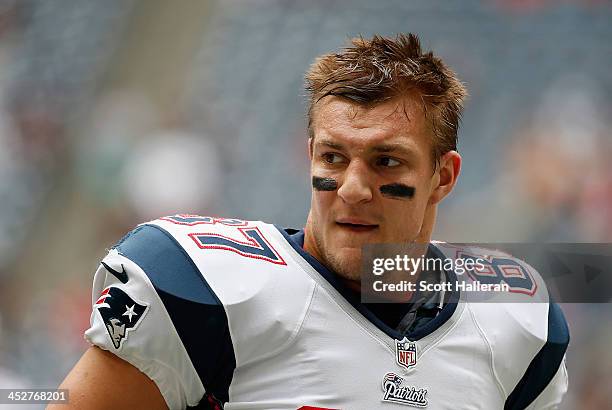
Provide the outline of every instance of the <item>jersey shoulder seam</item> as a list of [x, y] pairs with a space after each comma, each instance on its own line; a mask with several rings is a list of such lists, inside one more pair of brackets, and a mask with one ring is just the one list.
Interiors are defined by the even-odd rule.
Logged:
[[499, 378], [495, 368], [495, 359], [493, 350], [490, 342], [486, 336], [484, 331], [478, 322], [472, 309], [471, 305], [468, 302], [466, 307], [469, 311], [473, 322], [477, 329], [481, 337], [487, 346], [489, 352], [490, 360], [490, 366], [492, 374], [496, 382], [498, 388], [502, 396], [502, 399], [505, 401], [508, 395], [507, 394], [504, 387]]

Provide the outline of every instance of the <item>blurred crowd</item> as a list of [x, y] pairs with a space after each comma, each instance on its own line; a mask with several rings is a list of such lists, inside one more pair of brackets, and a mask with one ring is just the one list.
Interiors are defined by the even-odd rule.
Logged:
[[[91, 313], [90, 285], [99, 260], [116, 240], [138, 223], [163, 215], [180, 212], [257, 219], [300, 228], [310, 205], [302, 75], [315, 55], [339, 48], [349, 37], [410, 31], [420, 34], [425, 46], [440, 54], [467, 84], [471, 94], [460, 131], [460, 152], [465, 159], [458, 188], [442, 207], [435, 239], [463, 242], [612, 242], [612, 70], [612, 4], [605, 1], [510, 0], [449, 2], [439, 1], [361, 0], [317, 1], [245, 0], [173, 3], [162, 0], [53, 0], [0, 0], [0, 355], [0, 387], [56, 387], [87, 346], [82, 337]], [[570, 390], [564, 409], [612, 409], [612, 355], [607, 348], [612, 340], [610, 304], [563, 305], [573, 334], [568, 359]]]

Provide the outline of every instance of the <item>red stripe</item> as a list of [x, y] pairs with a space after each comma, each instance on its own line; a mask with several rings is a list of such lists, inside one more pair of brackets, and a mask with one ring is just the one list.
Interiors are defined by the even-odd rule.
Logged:
[[338, 410], [336, 409], [327, 408], [317, 407], [307, 406], [303, 406], [296, 410]]
[[110, 288], [111, 287], [107, 288], [101, 293], [101, 294], [99, 298], [95, 304], [96, 305], [103, 303], [106, 298], [110, 296], [111, 295], [108, 295]]

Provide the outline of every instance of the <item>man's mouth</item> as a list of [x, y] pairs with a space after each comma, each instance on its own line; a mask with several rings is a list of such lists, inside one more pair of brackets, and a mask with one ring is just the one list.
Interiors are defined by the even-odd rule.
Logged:
[[343, 229], [356, 233], [365, 232], [371, 232], [376, 230], [380, 226], [377, 224], [375, 224], [365, 221], [349, 219], [340, 219], [336, 220], [336, 224]]

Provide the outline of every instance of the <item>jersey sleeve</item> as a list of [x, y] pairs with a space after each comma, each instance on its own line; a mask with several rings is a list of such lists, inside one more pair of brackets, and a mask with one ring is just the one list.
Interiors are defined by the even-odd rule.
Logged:
[[568, 380], [565, 364], [565, 356], [569, 341], [569, 332], [566, 320], [559, 306], [553, 302], [549, 302], [548, 307], [546, 337], [542, 346], [530, 362], [523, 375], [506, 400], [505, 409], [553, 409], [557, 408], [567, 390]]
[[568, 388], [568, 376], [564, 358], [563, 362], [557, 371], [554, 377], [547, 386], [531, 405], [526, 408], [529, 410], [550, 410], [558, 408]]
[[91, 344], [113, 353], [136, 367], [155, 382], [170, 409], [180, 409], [195, 406], [202, 401], [212, 404], [228, 401], [228, 391], [235, 365], [235, 360], [225, 312], [222, 305], [188, 255], [169, 233], [153, 225], [141, 225], [122, 239], [104, 258], [95, 275], [93, 283], [91, 325], [84, 336]]
[[567, 389], [567, 373], [565, 369], [565, 356], [569, 340], [569, 333], [566, 321], [559, 306], [555, 302], [541, 303], [521, 302], [523, 303], [483, 303], [473, 304], [469, 308], [472, 312], [480, 330], [490, 348], [493, 371], [505, 396], [504, 410], [541, 409], [552, 409], [560, 403]]

